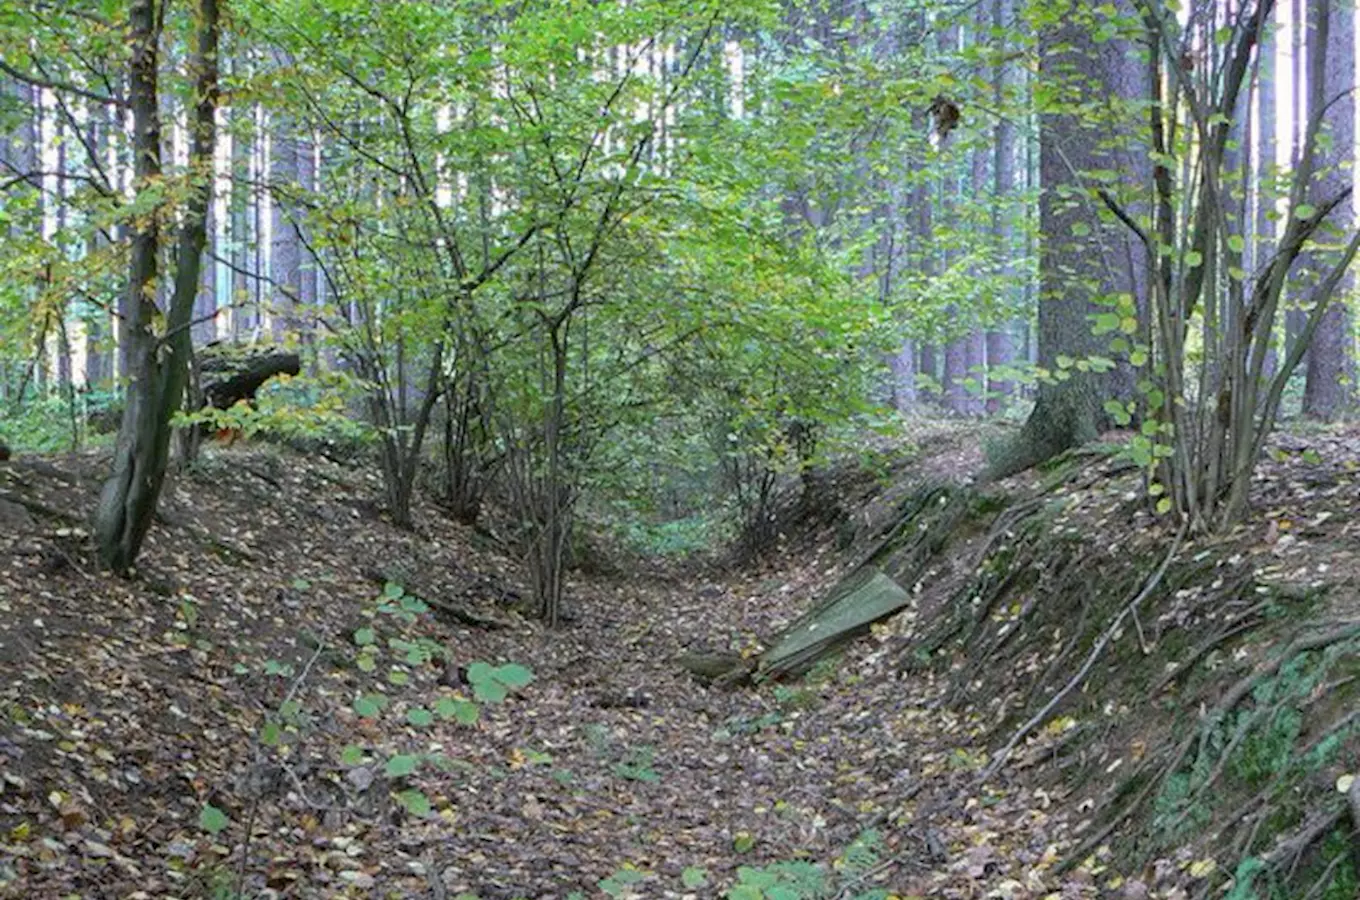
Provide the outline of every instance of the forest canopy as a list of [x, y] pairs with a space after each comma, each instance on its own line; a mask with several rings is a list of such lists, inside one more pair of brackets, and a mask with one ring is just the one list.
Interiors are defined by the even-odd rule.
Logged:
[[[473, 523], [490, 497], [514, 512], [541, 616], [556, 621], [574, 527], [587, 520], [647, 541], [730, 540], [753, 552], [779, 537], [785, 507], [816, 508], [828, 465], [909, 416], [941, 414], [1025, 422], [990, 448], [992, 476], [1022, 470], [1114, 428], [1123, 429], [1156, 511], [1212, 531], [1240, 518], [1254, 465], [1280, 413], [1335, 418], [1350, 404], [1353, 108], [1354, 12], [1342, 4], [999, 1], [972, 4], [746, 0], [723, 3], [277, 0], [215, 0], [31, 3], [0, 12], [1, 381], [8, 443], [27, 450], [115, 442], [94, 531], [107, 567], [133, 567], [169, 465], [192, 461], [205, 434], [257, 435], [376, 459], [392, 521], [410, 526], [414, 492], [432, 490], [452, 516]], [[293, 359], [296, 375], [263, 371], [240, 396], [220, 388], [250, 359]]]

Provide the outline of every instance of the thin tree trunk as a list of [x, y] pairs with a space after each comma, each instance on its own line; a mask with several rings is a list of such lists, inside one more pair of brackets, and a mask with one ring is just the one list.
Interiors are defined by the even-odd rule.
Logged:
[[[1276, 242], [1276, 225], [1274, 215], [1277, 192], [1275, 188], [1278, 120], [1276, 98], [1276, 26], [1273, 20], [1263, 30], [1259, 52], [1258, 79], [1258, 123], [1254, 186], [1256, 206], [1254, 220], [1251, 261], [1247, 268], [1248, 273], [1254, 273], [1267, 262]], [[1273, 340], [1264, 369], [1264, 378], [1267, 383], [1273, 376], [1276, 368], [1275, 345]]]
[[[232, 175], [228, 229], [232, 265], [231, 284], [231, 337], [238, 342], [248, 338], [258, 323], [258, 309], [248, 301], [254, 286], [251, 276], [252, 243], [258, 239], [252, 228], [252, 213], [253, 193], [251, 188], [253, 149], [253, 108], [238, 98], [233, 100], [229, 114], [232, 139], [231, 148], [231, 167]], [[239, 58], [233, 62], [238, 72], [245, 66]]]
[[[1294, 0], [1291, 9], [1291, 74], [1292, 96], [1291, 149], [1290, 160], [1291, 170], [1297, 170], [1300, 163], [1307, 117], [1306, 98], [1307, 69], [1304, 58], [1306, 25], [1304, 0]], [[1285, 343], [1286, 357], [1290, 354], [1307, 321], [1307, 312], [1300, 305], [1308, 290], [1298, 279], [1292, 279], [1286, 289], [1289, 299], [1285, 317]], [[1301, 271], [1311, 268], [1311, 253], [1300, 254], [1297, 265]], [[1303, 367], [1309, 363], [1305, 354]]]
[[271, 249], [270, 255], [271, 297], [271, 328], [275, 342], [282, 342], [286, 337], [299, 331], [298, 307], [300, 297], [299, 242], [295, 227], [296, 209], [290, 195], [298, 186], [298, 144], [293, 131], [293, 124], [287, 117], [276, 114], [271, 119], [270, 153]]
[[[1020, 108], [1013, 95], [1016, 87], [1013, 65], [1005, 60], [1008, 49], [1006, 37], [1012, 24], [1013, 13], [1012, 0], [992, 0], [990, 30], [1000, 44], [996, 49], [998, 61], [993, 73], [995, 108], [1004, 113], [998, 117], [993, 134], [993, 191], [991, 230], [999, 266], [999, 275], [1009, 297], [1010, 305], [1021, 308], [1017, 294], [1015, 256], [1020, 248], [1016, 247], [1012, 219], [1016, 181], [1016, 126], [1008, 111]], [[985, 337], [987, 364], [986, 412], [995, 413], [1009, 403], [1014, 393], [1014, 383], [1002, 372], [1013, 363], [1015, 353], [1014, 340], [1008, 326], [990, 328]]]

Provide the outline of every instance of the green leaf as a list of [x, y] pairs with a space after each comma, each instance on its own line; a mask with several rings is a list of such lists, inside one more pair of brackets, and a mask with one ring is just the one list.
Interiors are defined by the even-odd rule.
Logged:
[[358, 698], [354, 704], [354, 710], [361, 718], [377, 718], [386, 705], [389, 699], [381, 693], [369, 693]]
[[1239, 234], [1233, 234], [1228, 237], [1227, 244], [1230, 250], [1235, 253], [1241, 253], [1244, 249], [1244, 238]]
[[387, 675], [387, 679], [391, 684], [400, 686], [408, 684], [410, 678], [409, 673], [399, 669], [390, 669]]
[[1294, 214], [1296, 218], [1303, 219], [1308, 219], [1316, 215], [1317, 211], [1316, 207], [1311, 204], [1304, 203], [1299, 205], [1295, 210]]
[[376, 635], [374, 629], [370, 627], [362, 627], [354, 631], [353, 637], [355, 644], [361, 647], [369, 646], [375, 643], [376, 639]]
[[1156, 513], [1163, 515], [1169, 512], [1172, 507], [1172, 500], [1168, 497], [1163, 497], [1156, 503]]
[[229, 819], [222, 810], [211, 804], [203, 804], [198, 820], [199, 827], [215, 837], [229, 825]]
[[736, 833], [733, 840], [733, 849], [738, 853], [746, 853], [750, 851], [754, 848], [756, 842], [754, 836], [745, 831]]
[[498, 667], [495, 671], [495, 676], [497, 680], [510, 687], [525, 687], [533, 681], [533, 674], [530, 669], [522, 665], [512, 663]]
[[681, 878], [682, 885], [686, 888], [692, 890], [706, 886], [708, 882], [706, 869], [691, 866], [686, 868], [682, 871]]
[[1185, 254], [1184, 261], [1187, 268], [1196, 268], [1203, 264], [1203, 255], [1198, 251], [1192, 251]]
[[1316, 465], [1321, 464], [1322, 459], [1317, 450], [1310, 448], [1304, 450], [1301, 456], [1303, 461], [1310, 465]]
[[397, 792], [395, 796], [398, 802], [411, 814], [418, 817], [427, 817], [432, 811], [430, 800], [424, 792], [411, 788]]
[[390, 758], [385, 767], [385, 774], [392, 779], [411, 775], [417, 771], [419, 764], [419, 758], [413, 755], [399, 754]]
[[392, 600], [397, 600], [404, 596], [405, 592], [403, 587], [393, 582], [387, 582], [384, 587], [383, 597]]
[[361, 764], [365, 757], [363, 749], [356, 745], [350, 744], [343, 749], [340, 756], [340, 760], [342, 765], [353, 767]]
[[407, 711], [407, 720], [409, 724], [418, 727], [426, 727], [432, 724], [434, 720], [434, 714], [428, 709], [421, 707], [413, 707]]
[[474, 698], [485, 703], [500, 703], [508, 696], [509, 691], [503, 684], [494, 680], [474, 682], [473, 687]]
[[1109, 312], [1099, 314], [1094, 317], [1093, 328], [1094, 335], [1100, 335], [1115, 331], [1120, 328], [1121, 318], [1117, 313]]
[[1109, 414], [1116, 423], [1122, 427], [1130, 424], [1132, 420], [1131, 415], [1126, 405], [1117, 400], [1112, 399], [1104, 402], [1103, 409]]
[[480, 713], [480, 708], [477, 704], [470, 701], [460, 700], [454, 701], [457, 705], [454, 715], [454, 717], [458, 723], [467, 726], [475, 725], [479, 721]]
[[281, 741], [282, 735], [282, 729], [278, 722], [273, 720], [268, 720], [261, 728], [259, 734], [259, 740], [264, 746], [273, 747], [278, 746]]

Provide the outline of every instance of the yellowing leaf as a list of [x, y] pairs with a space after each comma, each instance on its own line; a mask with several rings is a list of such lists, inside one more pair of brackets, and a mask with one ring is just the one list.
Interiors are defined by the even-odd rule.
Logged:
[[1351, 790], [1357, 777], [1353, 774], [1344, 774], [1337, 779], [1336, 784], [1336, 789], [1339, 793], [1348, 794]]
[[1206, 858], [1193, 862], [1189, 867], [1188, 871], [1191, 876], [1197, 878], [1204, 878], [1216, 871], [1217, 865], [1213, 859]]

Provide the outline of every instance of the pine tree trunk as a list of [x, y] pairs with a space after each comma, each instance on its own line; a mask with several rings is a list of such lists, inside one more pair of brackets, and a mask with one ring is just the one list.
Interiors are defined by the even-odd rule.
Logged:
[[293, 125], [288, 118], [277, 114], [272, 117], [269, 166], [270, 178], [271, 226], [270, 270], [271, 282], [271, 328], [275, 341], [280, 343], [299, 330], [298, 305], [300, 294], [299, 250], [298, 236], [294, 226], [296, 210], [291, 194], [297, 188], [298, 165], [298, 144], [293, 132]]
[[[1312, 193], [1316, 204], [1352, 186], [1355, 141], [1354, 90], [1355, 41], [1354, 10], [1349, 3], [1323, 0], [1309, 4], [1308, 53], [1325, 52], [1325, 76], [1323, 94], [1331, 104], [1326, 110], [1324, 122], [1330, 141], [1320, 155], [1317, 178]], [[1303, 402], [1303, 415], [1330, 422], [1344, 413], [1350, 404], [1353, 361], [1353, 351], [1348, 300], [1355, 279], [1348, 273], [1339, 284], [1309, 346]], [[1328, 221], [1343, 234], [1349, 234], [1354, 226], [1354, 205], [1351, 193], [1347, 193]], [[1328, 254], [1314, 253], [1318, 274], [1330, 268]], [[1320, 45], [1325, 31], [1325, 49]]]
[[[1013, 261], [1019, 250], [1015, 245], [1012, 217], [1016, 179], [1016, 126], [1009, 115], [998, 116], [993, 135], [993, 192], [991, 230], [999, 266], [998, 274], [1010, 293], [1009, 304], [1020, 309], [1020, 300], [1013, 286], [1016, 270]], [[1013, 363], [1015, 352], [1013, 338], [1008, 327], [991, 328], [985, 335], [987, 371], [985, 411], [993, 414], [1009, 403], [1014, 393], [1014, 383], [999, 372]], [[995, 66], [993, 74], [994, 89], [993, 104], [998, 111], [1013, 108], [1014, 74], [1012, 64], [1002, 61]], [[1012, 0], [993, 0], [990, 12], [992, 33], [1001, 44], [996, 50], [998, 59], [1004, 60], [1007, 51], [1006, 38], [1013, 16]]]
[[[1127, 111], [1106, 110], [1106, 123], [1096, 125], [1089, 114], [1071, 112], [1095, 96], [1135, 101], [1148, 96], [1147, 69], [1123, 38], [1095, 42], [1089, 17], [1103, 14], [1075, 1], [1053, 28], [1040, 36], [1040, 69], [1063, 93], [1059, 102], [1041, 117], [1039, 154], [1040, 158], [1038, 363], [1058, 380], [1041, 382], [1034, 408], [1019, 436], [993, 460], [991, 475], [999, 477], [1029, 468], [1067, 449], [1095, 439], [1110, 423], [1103, 402], [1132, 392], [1132, 374], [1083, 372], [1060, 363], [1060, 356], [1078, 360], [1094, 355], [1109, 356], [1108, 338], [1093, 336], [1089, 315], [1108, 309], [1094, 302], [1097, 294], [1125, 294], [1141, 297], [1146, 265], [1141, 246], [1123, 224], [1108, 222], [1098, 213], [1099, 200], [1082, 189], [1086, 182], [1073, 174], [1097, 170], [1124, 172], [1131, 183], [1143, 184], [1148, 165], [1137, 149], [1146, 145]], [[1122, 15], [1132, 12], [1127, 0], [1116, 5]], [[1076, 195], [1063, 196], [1064, 187]]]
[[[239, 99], [234, 99], [230, 110], [231, 134], [231, 168], [232, 174], [228, 235], [232, 265], [231, 284], [231, 330], [233, 339], [239, 342], [249, 337], [258, 324], [258, 309], [250, 301], [254, 281], [251, 277], [251, 247], [256, 238], [252, 228], [252, 211], [253, 194], [251, 187], [253, 148], [253, 108]], [[238, 58], [233, 64], [238, 71], [244, 66]]]
[[[1278, 118], [1276, 104], [1276, 26], [1273, 21], [1264, 28], [1259, 52], [1258, 83], [1257, 145], [1255, 158], [1256, 174], [1253, 187], [1256, 205], [1253, 228], [1253, 239], [1250, 244], [1251, 256], [1246, 270], [1253, 274], [1267, 261], [1276, 243], [1276, 224], [1273, 216], [1277, 195], [1274, 185], [1274, 179], [1278, 168], [1276, 164]], [[1264, 379], [1268, 382], [1274, 375], [1277, 363], [1273, 342], [1264, 369]]]

